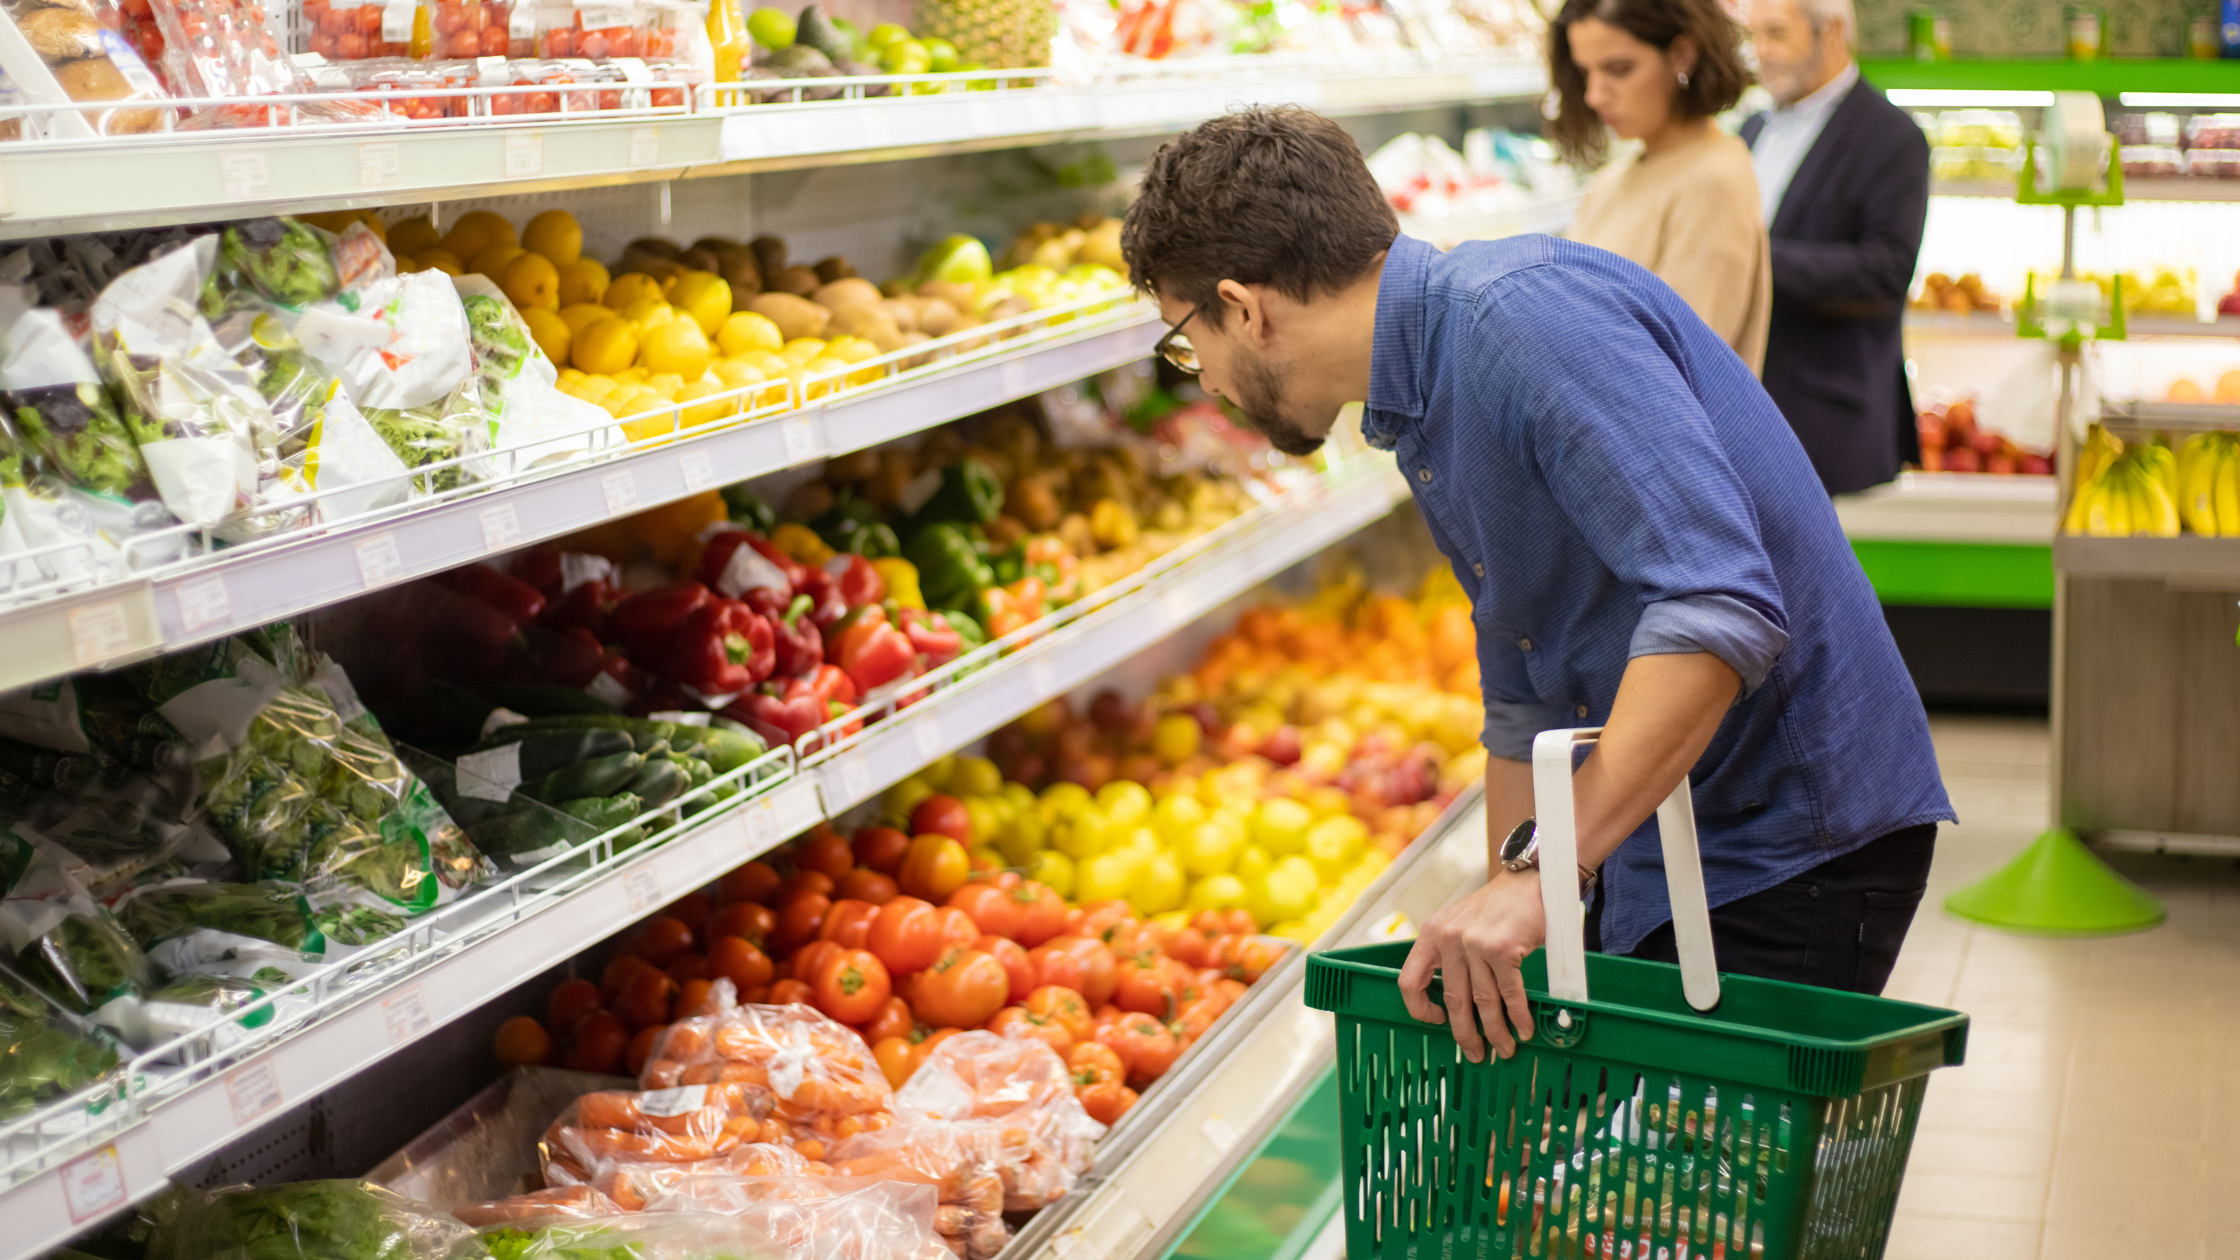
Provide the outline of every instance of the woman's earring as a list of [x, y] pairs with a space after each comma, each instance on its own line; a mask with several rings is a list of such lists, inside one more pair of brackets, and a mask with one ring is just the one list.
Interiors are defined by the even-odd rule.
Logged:
[[1680, 71], [1677, 77], [1679, 87], [1685, 89], [1689, 83], [1689, 74], [1685, 71]]

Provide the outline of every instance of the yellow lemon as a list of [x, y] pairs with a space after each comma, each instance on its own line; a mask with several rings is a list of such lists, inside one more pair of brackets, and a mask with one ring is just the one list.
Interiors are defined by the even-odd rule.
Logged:
[[789, 367], [799, 367], [822, 354], [826, 347], [826, 342], [818, 338], [804, 337], [785, 343], [778, 353]]
[[642, 366], [633, 365], [614, 374], [618, 380], [634, 384], [645, 384], [649, 375], [648, 371]]
[[405, 274], [422, 270], [421, 266], [408, 254], [393, 254], [396, 269], [399, 274]]
[[441, 238], [427, 216], [419, 215], [400, 220], [388, 230], [387, 241], [393, 252], [400, 252], [416, 256], [438, 245]]
[[621, 310], [638, 301], [649, 298], [663, 300], [663, 295], [660, 283], [645, 273], [631, 272], [614, 277], [599, 299], [611, 309]]
[[583, 376], [576, 384], [575, 395], [583, 400], [596, 404], [600, 403], [621, 385], [610, 376], [592, 374]]
[[546, 355], [556, 364], [568, 363], [572, 331], [556, 312], [541, 306], [523, 307], [522, 316], [533, 338]]
[[439, 246], [422, 251], [415, 256], [421, 269], [435, 269], [449, 276], [455, 277], [464, 273], [465, 268], [459, 258], [448, 250]]
[[718, 346], [726, 356], [736, 356], [752, 350], [775, 352], [783, 346], [782, 334], [776, 324], [766, 316], [750, 311], [737, 311], [726, 317], [715, 334]]
[[572, 263], [580, 257], [582, 249], [582, 231], [573, 216], [565, 210], [553, 209], [542, 212], [531, 219], [521, 236], [521, 243], [528, 249], [546, 258], [556, 265]]
[[667, 303], [656, 298], [648, 298], [633, 302], [621, 310], [621, 317], [639, 327], [641, 338], [653, 328], [676, 319], [676, 310]]
[[765, 379], [773, 379], [785, 374], [792, 366], [788, 360], [776, 353], [766, 350], [751, 350], [732, 356], [735, 360], [761, 373]]
[[[730, 412], [732, 404], [720, 401], [687, 407], [682, 411], [682, 423], [688, 427], [713, 423], [722, 419]], [[722, 386], [701, 382], [685, 384], [678, 392], [674, 401], [686, 403], [720, 392]]]
[[865, 339], [849, 336], [842, 336], [830, 342], [824, 353], [850, 363], [857, 363], [879, 355], [877, 346]]
[[835, 392], [842, 384], [839, 374], [844, 372], [849, 366], [845, 361], [826, 355], [821, 355], [787, 374], [795, 379], [804, 399], [822, 398]]
[[589, 373], [616, 374], [629, 367], [636, 360], [639, 339], [636, 330], [626, 321], [620, 319], [597, 320], [577, 331], [573, 339], [571, 358], [574, 365]]
[[469, 270], [495, 280], [502, 280], [506, 266], [527, 252], [516, 245], [492, 244], [473, 255], [469, 263]]
[[559, 297], [563, 305], [600, 303], [609, 285], [609, 275], [604, 265], [593, 259], [578, 258], [573, 261], [559, 265]]
[[464, 230], [478, 231], [486, 236], [488, 242], [515, 245], [521, 244], [516, 231], [509, 220], [493, 211], [480, 210], [469, 212], [461, 216], [453, 228], [454, 233]]
[[557, 270], [549, 259], [532, 252], [519, 252], [505, 267], [500, 280], [500, 287], [517, 308], [525, 312], [533, 308], [555, 312], [559, 306]]
[[655, 373], [673, 373], [686, 380], [697, 380], [706, 372], [712, 357], [712, 350], [699, 325], [691, 320], [673, 318], [649, 329], [645, 335], [639, 355], [639, 363]]
[[766, 374], [750, 364], [742, 356], [720, 359], [711, 368], [725, 389], [737, 389], [762, 383], [766, 378]]
[[662, 397], [664, 401], [675, 401], [679, 391], [684, 387], [685, 381], [681, 375], [673, 372], [656, 372], [649, 375], [645, 381], [646, 387], [651, 389]]
[[732, 294], [729, 284], [720, 276], [707, 271], [689, 270], [681, 275], [668, 292], [668, 300], [699, 325], [705, 335], [714, 336], [732, 311]]
[[578, 303], [563, 306], [557, 311], [558, 316], [568, 327], [572, 335], [579, 334], [585, 326], [598, 320], [619, 318], [614, 311], [595, 303]]

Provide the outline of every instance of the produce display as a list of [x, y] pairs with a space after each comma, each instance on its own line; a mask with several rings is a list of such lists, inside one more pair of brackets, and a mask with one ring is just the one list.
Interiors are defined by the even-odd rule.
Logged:
[[2026, 449], [2005, 436], [1977, 426], [1973, 397], [1946, 397], [1943, 390], [1925, 391], [1917, 417], [1917, 432], [1921, 453], [1920, 469], [1932, 472], [2046, 475], [2054, 473], [2055, 452]]
[[[734, 0], [716, 0], [707, 13], [707, 34], [714, 48], [717, 82], [923, 75], [1047, 65], [1056, 13], [1045, 0], [999, 0], [973, 5], [927, 0], [919, 6], [915, 29], [888, 21], [863, 29], [844, 17], [829, 16], [813, 3], [794, 15], [777, 8], [746, 10]], [[832, 99], [840, 94], [838, 87], [802, 90], [801, 100]], [[908, 85], [912, 94], [950, 90], [948, 83], [930, 81]], [[747, 101], [792, 100], [792, 91], [747, 94]], [[892, 84], [866, 87], [865, 96], [889, 95], [897, 90]], [[732, 94], [718, 98], [732, 104]]]
[[2126, 177], [2157, 178], [2240, 178], [2240, 115], [2228, 113], [2196, 113], [2183, 116], [2165, 112], [2132, 112], [2117, 115], [2113, 125], [2121, 146], [2120, 157]]
[[1931, 142], [1931, 178], [1940, 181], [2014, 181], [2020, 168], [2025, 132], [2020, 116], [2012, 111], [1980, 109], [1950, 109], [1914, 115]]
[[1963, 315], [1980, 312], [1995, 313], [2001, 310], [2004, 304], [2000, 295], [1986, 287], [1978, 273], [1966, 273], [1955, 279], [1941, 272], [1930, 272], [1909, 303], [1914, 310], [1941, 311]]
[[2127, 443], [2103, 426], [2093, 425], [2081, 447], [2073, 495], [2063, 518], [2063, 532], [2082, 535], [2175, 537], [2183, 532], [2206, 537], [2240, 537], [2240, 435], [2224, 432], [2198, 433], [2185, 437], [2174, 450], [2164, 435]]
[[[161, 102], [169, 95], [142, 56], [123, 35], [127, 13], [113, 3], [48, 4], [41, 0], [19, 0], [5, 9], [5, 20], [11, 21], [68, 100], [79, 102], [120, 102], [117, 107], [81, 116], [100, 135], [134, 135], [161, 129], [166, 108], [144, 102]], [[3, 138], [20, 138], [21, 119], [8, 119]]]

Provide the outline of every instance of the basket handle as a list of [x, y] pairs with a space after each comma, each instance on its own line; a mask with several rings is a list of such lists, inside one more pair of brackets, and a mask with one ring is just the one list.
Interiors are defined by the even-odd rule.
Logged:
[[[1582, 1002], [1589, 1000], [1584, 941], [1584, 910], [1575, 879], [1546, 877], [1546, 872], [1572, 872], [1578, 869], [1572, 758], [1575, 747], [1597, 743], [1602, 727], [1543, 730], [1533, 740], [1533, 785], [1544, 916], [1549, 994], [1558, 999]], [[1691, 1007], [1705, 1012], [1719, 1004], [1720, 990], [1688, 780], [1686, 775], [1656, 811], [1684, 992]]]

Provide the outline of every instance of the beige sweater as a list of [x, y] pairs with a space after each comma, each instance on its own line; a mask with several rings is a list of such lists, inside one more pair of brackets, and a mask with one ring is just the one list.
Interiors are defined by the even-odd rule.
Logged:
[[1710, 129], [1705, 135], [1648, 158], [1635, 155], [1613, 161], [1591, 179], [1566, 237], [1625, 256], [1661, 277], [1756, 373], [1762, 368], [1770, 311], [1770, 272], [1768, 238], [1748, 146], [1735, 137]]

